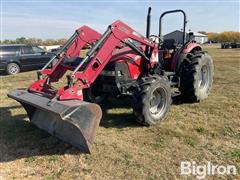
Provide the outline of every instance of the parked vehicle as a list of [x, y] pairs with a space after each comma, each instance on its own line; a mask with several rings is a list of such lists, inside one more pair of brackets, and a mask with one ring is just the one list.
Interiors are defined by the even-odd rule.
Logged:
[[49, 51], [55, 53], [61, 49], [61, 46], [57, 47], [59, 48], [54, 48]]
[[21, 44], [2, 44], [4, 45], [0, 45], [0, 71], [4, 71], [8, 74], [16, 74], [23, 70], [27, 70], [38, 69], [42, 68], [51, 58], [54, 54], [52, 53], [48, 53], [42, 49], [36, 46], [33, 46]]
[[226, 43], [222, 43], [221, 46], [222, 49], [237, 48], [240, 48], [240, 42], [224, 42]]

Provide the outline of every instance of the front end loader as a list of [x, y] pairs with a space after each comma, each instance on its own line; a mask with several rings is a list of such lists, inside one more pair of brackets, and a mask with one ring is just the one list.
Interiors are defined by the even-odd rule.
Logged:
[[[18, 101], [25, 109], [31, 122], [39, 128], [75, 146], [83, 152], [89, 153], [91, 150], [91, 146], [102, 116], [101, 108], [96, 104], [86, 102], [82, 100], [82, 92], [78, 90], [70, 84], [74, 82], [68, 82], [67, 85], [57, 89], [50, 85], [60, 80], [67, 71], [73, 70], [73, 66], [68, 64], [81, 62], [79, 55], [84, 46], [96, 42], [101, 36], [101, 34], [86, 26], [83, 26], [77, 30], [61, 49], [41, 70], [37, 72], [38, 78], [28, 89], [18, 89], [8, 93], [8, 96]], [[51, 68], [49, 68], [53, 63], [56, 64]], [[59, 94], [63, 94], [61, 100]]]
[[[82, 151], [90, 153], [92, 148], [92, 144], [101, 119], [102, 113], [100, 106], [97, 104], [103, 104], [107, 96], [131, 96], [133, 100], [133, 109], [137, 121], [147, 126], [156, 124], [162, 121], [166, 116], [170, 108], [172, 97], [179, 95], [185, 100], [200, 101], [206, 98], [210, 91], [213, 80], [213, 63], [211, 57], [192, 39], [187, 40], [185, 34], [186, 22], [186, 15], [184, 11], [180, 10], [176, 10], [164, 12], [160, 17], [159, 22], [159, 35], [150, 35], [151, 7], [148, 11], [146, 38], [124, 23], [118, 20], [111, 24], [103, 34], [101, 34], [86, 26], [79, 28], [73, 35], [48, 63], [37, 73], [38, 79], [26, 89], [18, 89], [8, 93], [8, 96], [20, 102], [27, 112], [30, 121], [38, 127], [73, 145]], [[162, 34], [162, 18], [168, 13], [182, 13], [184, 18], [183, 33], [183, 38], [182, 43], [175, 42], [174, 39], [163, 39]], [[80, 52], [86, 44], [91, 47], [84, 58], [79, 57]], [[64, 85], [56, 88], [55, 84], [66, 75], [66, 81]], [[49, 66], [54, 62], [53, 67]]]

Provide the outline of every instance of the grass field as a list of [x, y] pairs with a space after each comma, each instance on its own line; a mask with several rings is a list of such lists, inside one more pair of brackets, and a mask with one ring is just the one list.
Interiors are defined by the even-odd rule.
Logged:
[[[100, 126], [98, 130], [92, 154], [81, 154], [74, 148], [53, 137], [29, 124], [26, 114], [22, 107], [16, 102], [6, 96], [7, 92], [14, 89], [27, 86], [36, 79], [36, 72], [26, 72], [13, 76], [1, 76], [1, 85], [0, 94], [1, 98], [0, 111], [1, 115], [0, 122], [0, 179], [20, 179], [24, 178], [63, 179], [136, 179], [192, 179], [194, 176], [180, 176], [180, 161], [194, 161], [198, 164], [206, 164], [208, 160], [214, 164], [225, 165], [229, 164], [237, 166], [238, 170], [238, 175], [234, 176], [228, 176], [229, 179], [240, 179], [240, 66], [240, 51], [236, 49], [221, 49], [217, 47], [205, 47], [214, 60], [215, 68], [214, 86], [211, 94], [208, 99], [200, 103], [190, 104], [183, 104], [173, 103], [169, 114], [166, 120], [157, 126], [151, 127], [144, 127], [136, 123], [133, 116], [130, 101], [127, 99], [110, 100], [107, 106]], [[214, 178], [226, 179], [226, 176], [214, 176]]]

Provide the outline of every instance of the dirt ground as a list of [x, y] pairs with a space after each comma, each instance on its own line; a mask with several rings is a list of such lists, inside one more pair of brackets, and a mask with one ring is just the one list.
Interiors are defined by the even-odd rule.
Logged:
[[235, 176], [208, 176], [209, 179], [240, 179], [240, 59], [240, 49], [221, 49], [217, 47], [206, 46], [205, 48], [210, 54], [214, 60], [215, 69], [214, 84], [211, 94], [209, 98], [200, 103], [188, 104], [173, 102], [170, 112], [166, 120], [157, 126], [151, 127], [144, 127], [135, 122], [135, 118], [132, 114], [131, 104], [129, 99], [110, 99], [106, 107], [102, 121], [97, 133], [92, 155], [82, 154], [69, 145], [46, 133], [31, 125], [27, 120], [26, 114], [22, 107], [16, 102], [6, 96], [7, 92], [14, 89], [27, 86], [36, 79], [36, 74], [34, 71], [21, 73], [13, 76], [1, 76], [1, 84], [0, 95], [1, 99], [0, 110], [0, 180], [5, 179], [114, 179], [193, 179], [195, 176], [180, 176], [180, 165], [181, 161], [194, 161], [198, 164], [205, 164], [209, 161], [214, 164], [223, 165], [235, 165], [238, 169], [238, 174]]

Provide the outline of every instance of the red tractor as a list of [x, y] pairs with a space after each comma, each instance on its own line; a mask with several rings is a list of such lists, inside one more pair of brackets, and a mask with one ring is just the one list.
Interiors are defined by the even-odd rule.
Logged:
[[[38, 80], [31, 84], [28, 89], [20, 89], [10, 92], [8, 96], [20, 102], [26, 110], [31, 122], [40, 128], [45, 130], [54, 135], [86, 152], [90, 152], [92, 143], [98, 126], [101, 119], [102, 112], [99, 103], [103, 103], [107, 96], [131, 95], [133, 100], [133, 108], [137, 121], [147, 126], [156, 124], [162, 121], [166, 116], [170, 108], [172, 97], [179, 95], [185, 100], [194, 101], [201, 101], [207, 97], [212, 86], [213, 80], [213, 62], [210, 56], [192, 39], [186, 40], [185, 30], [186, 24], [186, 16], [184, 11], [180, 10], [176, 10], [164, 12], [160, 17], [159, 22], [159, 35], [150, 35], [150, 30], [151, 8], [148, 9], [147, 26], [146, 38], [124, 23], [118, 20], [109, 26], [103, 35], [86, 26], [77, 29], [73, 35], [48, 63], [38, 72]], [[184, 18], [182, 44], [178, 44], [174, 39], [163, 39], [162, 34], [162, 19], [165, 15], [171, 13], [182, 13]], [[86, 44], [91, 47], [84, 58], [79, 57], [80, 52]], [[66, 81], [65, 85], [59, 88], [54, 87], [55, 83], [62, 79], [66, 73]], [[54, 66], [49, 66], [54, 62]]]

